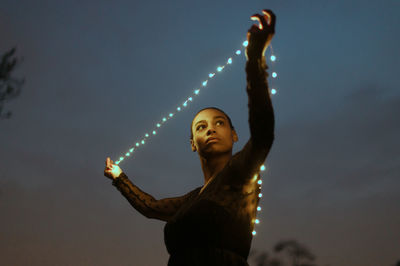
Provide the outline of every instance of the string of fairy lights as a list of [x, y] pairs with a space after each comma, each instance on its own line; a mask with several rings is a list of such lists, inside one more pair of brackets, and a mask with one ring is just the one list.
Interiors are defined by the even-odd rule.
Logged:
[[[165, 115], [158, 121], [154, 124], [154, 128], [146, 132], [143, 137], [136, 141], [129, 149], [125, 154], [125, 156], [121, 156], [115, 163], [115, 164], [119, 165], [125, 158], [130, 157], [141, 147], [146, 144], [151, 137], [157, 134], [160, 128], [165, 125], [167, 121], [175, 117], [177, 113], [182, 111], [192, 102], [195, 97], [199, 95], [200, 91], [207, 86], [208, 82], [228, 66], [233, 63], [233, 58], [229, 57], [224, 64], [217, 67], [215, 71], [208, 74], [208, 78], [204, 80], [198, 88], [194, 89], [192, 94], [186, 98], [184, 102], [176, 107], [174, 110]], [[253, 178], [254, 183], [257, 179], [257, 184], [259, 184], [259, 189], [261, 190], [262, 181], [259, 174], [255, 174]], [[269, 47], [271, 51], [271, 54], [269, 58], [271, 62], [276, 62], [276, 57], [273, 52], [272, 46], [270, 44]], [[235, 51], [235, 56], [239, 56], [245, 52], [239, 49]], [[271, 88], [270, 91], [272, 95], [275, 95], [277, 92], [276, 88]], [[273, 79], [277, 78], [277, 73], [272, 71], [271, 75]], [[249, 44], [247, 40], [242, 43], [243, 49]], [[260, 171], [265, 171], [266, 169], [264, 164], [260, 166]], [[259, 219], [255, 218], [253, 223], [258, 224], [260, 223]], [[261, 212], [261, 207], [257, 205], [257, 212]], [[252, 236], [256, 235], [256, 231], [252, 230]], [[259, 198], [263, 197], [261, 192], [258, 195]]]

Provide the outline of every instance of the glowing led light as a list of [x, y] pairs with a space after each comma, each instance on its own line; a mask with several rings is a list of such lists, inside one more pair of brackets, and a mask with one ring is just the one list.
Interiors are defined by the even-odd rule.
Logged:
[[[174, 113], [169, 113], [169, 115], [167, 116], [162, 118], [162, 122], [156, 124], [157, 128], [161, 127], [161, 123], [162, 124], [174, 116]], [[226, 64], [221, 66], [217, 66], [217, 71], [220, 72], [224, 69], [226, 65], [231, 64], [233, 62], [232, 58], [228, 58]], [[144, 138], [140, 141], [135, 143], [136, 147], [137, 147], [142, 144], [142, 145], [146, 144], [144, 139], [149, 137], [149, 133], [146, 133]], [[183, 108], [187, 106], [188, 101], [193, 101], [193, 97], [189, 97], [183, 104]], [[272, 49], [272, 45], [271, 47], [271, 54], [270, 58], [272, 62], [276, 60], [276, 56], [272, 54], [273, 53]], [[125, 155], [125, 156], [129, 156], [133, 153], [134, 149], [133, 146]], [[213, 78], [216, 74], [217, 73], [212, 72], [208, 74], [209, 78]], [[243, 47], [248, 47], [248, 42], [247, 40], [242, 43]], [[195, 96], [199, 94], [200, 89], [195, 89], [194, 92]], [[119, 157], [121, 158], [114, 163], [119, 164], [123, 159], [124, 161], [124, 157]], [[202, 84], [205, 88], [208, 82], [208, 78], [207, 80], [203, 81]], [[242, 53], [241, 50], [236, 50], [234, 54], [239, 55]], [[272, 72], [272, 77], [274, 78], [278, 77], [276, 72]], [[259, 177], [257, 173], [255, 176], [254, 174], [254, 182]], [[274, 94], [276, 93], [276, 89], [271, 89], [271, 93]], [[263, 164], [260, 169], [260, 170], [264, 172], [265, 168]], [[181, 111], [181, 106], [177, 107], [177, 111]], [[156, 131], [154, 129], [151, 134], [156, 135]], [[257, 183], [261, 185], [262, 182], [260, 178]], [[261, 211], [261, 207], [257, 207], [258, 212], [260, 209]], [[263, 197], [261, 193], [259, 193], [259, 197]], [[253, 231], [253, 234], [255, 234], [255, 231]], [[258, 187], [261, 189], [261, 186]]]
[[253, 230], [252, 233], [254, 235], [256, 235], [256, 231]]
[[259, 224], [260, 221], [257, 219], [255, 221], [256, 224]]
[[262, 184], [262, 180], [260, 178], [260, 181], [259, 179], [257, 183], [261, 185]]
[[257, 208], [257, 211], [261, 211], [261, 207], [259, 205]]
[[253, 177], [253, 181], [255, 181], [257, 179], [258, 175], [256, 173]]
[[259, 193], [258, 196], [260, 199], [262, 197], [262, 193]]

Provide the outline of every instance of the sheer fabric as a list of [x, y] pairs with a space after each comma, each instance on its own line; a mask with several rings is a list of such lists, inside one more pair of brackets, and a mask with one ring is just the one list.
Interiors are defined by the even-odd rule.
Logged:
[[248, 104], [249, 114], [250, 138], [243, 148], [233, 156], [223, 169], [213, 178], [200, 194], [201, 187], [196, 188], [182, 196], [157, 200], [134, 185], [123, 172], [112, 184], [124, 195], [134, 208], [146, 217], [162, 220], [167, 222], [164, 228], [164, 241], [169, 254], [168, 266], [191, 265], [195, 266], [226, 265], [248, 265], [247, 260], [249, 254], [259, 199], [260, 188], [258, 183], [260, 167], [266, 159], [272, 145], [274, 137], [274, 116], [268, 88], [265, 58], [259, 61], [251, 61], [246, 63]]

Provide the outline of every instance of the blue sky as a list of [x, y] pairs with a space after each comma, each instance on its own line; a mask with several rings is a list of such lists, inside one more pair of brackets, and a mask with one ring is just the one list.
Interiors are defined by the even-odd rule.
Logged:
[[[168, 257], [163, 241], [163, 222], [146, 218], [133, 209], [103, 175], [105, 157], [118, 158], [139, 138], [192, 93], [215, 67], [222, 64], [240, 47], [252, 22], [249, 17], [265, 8], [272, 9], [277, 16], [276, 34], [271, 44], [278, 61], [269, 64], [269, 72], [277, 71], [278, 79], [269, 78], [270, 86], [278, 89], [273, 99], [276, 120], [275, 141], [266, 162], [268, 169], [264, 176], [261, 220], [251, 250], [269, 250], [278, 240], [294, 238], [308, 246], [317, 255], [320, 265], [390, 265], [399, 259], [400, 216], [399, 211], [400, 136], [399, 48], [399, 18], [400, 4], [396, 1], [208, 1], [177, 1], [113, 1], [4, 1], [0, 7], [1, 53], [16, 45], [18, 56], [25, 58], [14, 75], [26, 79], [21, 96], [4, 106], [13, 112], [12, 119], [0, 121], [0, 212], [0, 254], [8, 264], [21, 265], [88, 265], [126, 265], [135, 261], [135, 265], [165, 265]], [[137, 186], [157, 198], [181, 195], [204, 183], [198, 156], [190, 151], [189, 125], [196, 111], [207, 106], [217, 106], [229, 114], [240, 138], [233, 151], [239, 151], [249, 138], [247, 101], [244, 66], [246, 59], [235, 56], [233, 64], [215, 77], [187, 109], [168, 122], [134, 157], [121, 163], [121, 167]]]

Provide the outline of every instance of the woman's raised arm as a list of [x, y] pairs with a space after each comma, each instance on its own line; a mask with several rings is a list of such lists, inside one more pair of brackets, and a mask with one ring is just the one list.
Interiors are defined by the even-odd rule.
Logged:
[[274, 114], [267, 81], [268, 73], [265, 71], [268, 69], [264, 54], [275, 32], [275, 23], [276, 19], [274, 13], [270, 10], [263, 10], [263, 15], [255, 14], [251, 18], [260, 22], [259, 26], [254, 25], [249, 29], [247, 37], [248, 39], [248, 45], [246, 49], [246, 54], [247, 60], [246, 65], [247, 91], [249, 102], [248, 101], [249, 113], [249, 122], [251, 138], [253, 145], [260, 146], [264, 149], [269, 149], [272, 144], [274, 136]]
[[[246, 50], [246, 56], [247, 60], [246, 65], [247, 85], [246, 89], [248, 96], [250, 138], [242, 150], [235, 154], [230, 162], [233, 179], [232, 181], [237, 184], [242, 184], [246, 182], [256, 174], [265, 160], [271, 148], [274, 138], [274, 114], [267, 81], [268, 73], [265, 71], [268, 69], [265, 58], [264, 53], [270, 42], [275, 32], [275, 14], [270, 10], [263, 10], [263, 15], [255, 14], [251, 18], [260, 22], [259, 26], [253, 25], [249, 30], [247, 35], [248, 43]], [[241, 173], [250, 173], [248, 176]]]

